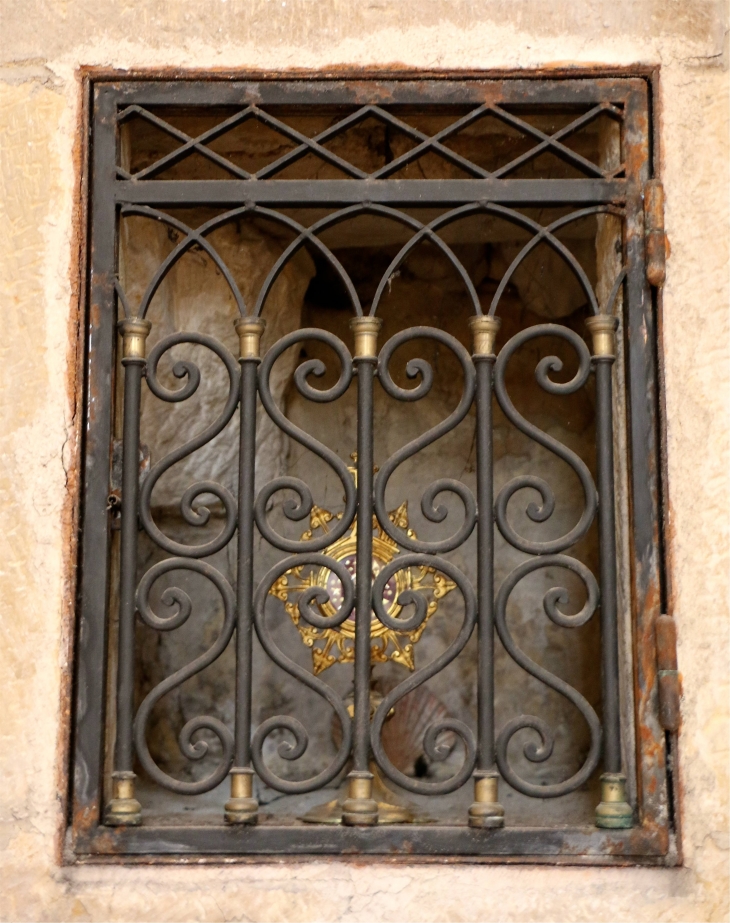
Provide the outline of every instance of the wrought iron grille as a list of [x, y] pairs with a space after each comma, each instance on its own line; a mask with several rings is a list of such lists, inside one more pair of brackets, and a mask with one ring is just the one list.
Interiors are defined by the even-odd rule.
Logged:
[[[306, 81], [97, 83], [93, 87], [88, 418], [77, 690], [74, 823], [77, 853], [385, 853], [660, 860], [667, 850], [667, 807], [663, 733], [654, 714], [650, 628], [657, 613], [659, 577], [654, 428], [653, 305], [646, 280], [642, 196], [649, 175], [648, 88], [644, 79]], [[537, 660], [509, 620], [516, 590], [539, 572], [557, 581], [531, 601], [528, 625], [543, 617], [562, 632], [601, 623], [588, 671], [600, 675], [600, 694], [593, 700]], [[538, 714], [521, 713], [519, 691], [510, 692], [511, 717], [497, 726], [498, 653], [565, 701], [585, 725], [571, 772], [549, 782], [524, 770], [551, 762], [557, 730]], [[164, 768], [149, 745], [158, 704], [227, 655], [236, 659], [229, 687], [217, 693], [232, 704], [228, 722], [219, 701], [182, 722], [177, 742], [184, 761], [209, 766], [202, 774]], [[223, 280], [236, 313], [237, 352], [205, 329], [186, 329], [164, 287], [185, 256], [200, 255]], [[514, 357], [540, 346], [533, 384], [557, 402], [582, 392], [593, 413], [589, 459], [534, 422], [512, 394]], [[449, 320], [457, 309], [417, 305], [416, 323], [388, 328], [388, 300], [410, 258], [422, 247], [454, 275], [471, 318], [460, 327]], [[499, 331], [520, 273], [539, 250], [563, 267], [554, 287], [576, 286], [586, 324], [511, 320]], [[271, 296], [304, 249], [350, 319], [348, 328], [298, 324], [281, 334]], [[577, 522], [563, 523], [547, 466], [517, 471], [495, 491], [494, 414], [571, 471], [581, 508]], [[377, 454], [384, 423], [377, 400], [419, 407], [446, 367], [457, 406], [390, 452]], [[289, 380], [299, 402], [333, 409], [348, 393], [353, 439], [351, 463], [284, 411], [279, 368], [297, 354]], [[331, 749], [317, 754], [297, 708], [259, 708], [266, 685], [256, 675], [255, 658], [266, 658], [310, 696], [308, 708], [333, 715]], [[255, 475], [264, 446], [260, 420], [330, 470], [329, 510], [300, 474]], [[215, 234], [242, 225], [275, 228], [277, 247], [255, 292], [232, 268]], [[175, 503], [182, 533], [166, 527], [154, 498], [166, 476], [208, 446], [208, 458], [235, 455], [236, 485], [195, 473]], [[156, 428], [200, 391], [211, 360], [220, 363], [212, 394], [220, 405], [186, 418], [177, 446], [160, 454], [142, 443], [145, 414], [157, 399]], [[160, 678], [140, 680], [145, 645], [197, 621], [209, 627], [206, 645]], [[547, 824], [505, 822], [502, 793], [561, 805], [579, 790], [595, 794], [594, 818], [571, 824], [556, 810]], [[471, 649], [475, 671], [457, 681], [473, 687], [472, 722], [420, 694]], [[464, 248], [487, 239], [497, 225], [515, 229], [517, 242], [491, 286], [476, 280]], [[348, 225], [374, 250], [384, 227], [395, 227], [369, 288], [337, 249]], [[444, 476], [434, 447], [465, 425], [474, 427], [471, 476]], [[401, 711], [401, 733], [420, 734], [420, 767], [402, 768], [387, 747], [388, 722]], [[616, 509], [633, 564], [626, 574], [631, 626], [620, 638]], [[565, 234], [582, 222], [604, 240], [600, 279]], [[429, 450], [429, 481], [418, 486], [417, 530], [405, 500], [403, 470]], [[273, 813], [261, 799], [328, 791], [342, 781], [342, 798]], [[164, 227], [167, 243], [159, 258], [132, 240], [144, 221]], [[187, 820], [174, 796], [205, 796], [218, 797], [203, 820]], [[520, 560], [500, 582], [494, 578], [497, 542]], [[616, 502], [615, 472], [628, 465], [628, 513]], [[385, 783], [419, 799], [417, 806], [382, 801]], [[439, 625], [442, 646], [423, 664], [419, 645]], [[373, 664], [397, 665], [389, 686], [373, 686]], [[143, 284], [130, 278], [134, 258], [156, 261]], [[208, 612], [196, 613], [194, 580], [209, 584]], [[424, 808], [458, 792], [449, 816]], [[281, 625], [289, 625], [303, 658], [280, 642]], [[344, 695], [327, 673], [352, 677], [352, 695]], [[581, 549], [592, 534], [598, 557], [587, 564]], [[617, 378], [615, 358], [626, 348], [626, 378]], [[174, 797], [150, 811], [155, 789]], [[267, 323], [280, 332], [262, 349]], [[212, 295], [201, 317], [217, 311]]]

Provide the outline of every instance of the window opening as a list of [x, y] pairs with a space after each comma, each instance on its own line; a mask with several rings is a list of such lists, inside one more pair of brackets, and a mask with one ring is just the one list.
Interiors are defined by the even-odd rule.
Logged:
[[[651, 307], [639, 237], [648, 138], [633, 129], [647, 109], [644, 81], [472, 81], [97, 84], [94, 89], [90, 389], [76, 759], [85, 781], [77, 786], [77, 848], [86, 852], [365, 852], [473, 855], [662, 855], [666, 850], [666, 795], [646, 796], [649, 772], [663, 778], [663, 734], [646, 708], [646, 678], [636, 674], [634, 647], [651, 617], [646, 584], [657, 564], [651, 470], [652, 431], [637, 439], [636, 425], [653, 415], [651, 355], [638, 355], [629, 333]], [[637, 723], [660, 741], [658, 765], [635, 733]], [[625, 383], [624, 345], [639, 362]], [[636, 573], [642, 541], [649, 571]], [[81, 705], [92, 686], [99, 706]], [[635, 497], [650, 505], [638, 521]]]

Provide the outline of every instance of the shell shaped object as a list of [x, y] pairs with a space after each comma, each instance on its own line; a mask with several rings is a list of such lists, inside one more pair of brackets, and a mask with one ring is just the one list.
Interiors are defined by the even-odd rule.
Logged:
[[[428, 766], [428, 761], [423, 748], [424, 737], [429, 727], [452, 717], [443, 702], [425, 687], [417, 687], [394, 706], [394, 715], [383, 725], [382, 738], [383, 746], [388, 757], [395, 767], [408, 776], [423, 775]], [[450, 753], [456, 744], [456, 735], [450, 731], [445, 731], [439, 736], [438, 744]]]
[[[428, 767], [428, 761], [423, 748], [424, 735], [430, 726], [452, 717], [444, 704], [425, 687], [418, 687], [397, 703], [383, 726], [382, 739], [386, 754], [395, 767], [406, 775], [413, 776], [422, 775]], [[452, 731], [445, 731], [439, 736], [438, 745], [450, 753], [458, 740]], [[333, 715], [332, 726], [332, 741], [338, 749], [342, 741], [342, 733], [338, 719]], [[384, 697], [377, 691], [371, 690], [371, 716]], [[351, 701], [348, 710], [352, 712]]]

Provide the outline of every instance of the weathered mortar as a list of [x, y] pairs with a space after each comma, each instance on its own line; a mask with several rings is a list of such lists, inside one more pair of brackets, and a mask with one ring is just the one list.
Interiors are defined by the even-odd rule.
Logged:
[[[0, 672], [5, 704], [2, 719], [2, 916], [6, 919], [277, 919], [430, 919], [717, 920], [727, 918], [728, 782], [727, 686], [728, 576], [728, 276], [728, 88], [725, 8], [721, 3], [613, 2], [570, 3], [382, 2], [223, 2], [215, 8], [190, 2], [98, 3], [6, 3], [4, 8], [0, 105], [3, 240], [0, 270], [6, 300], [3, 375], [3, 576]], [[379, 66], [395, 63], [414, 68], [496, 68], [582, 65], [629, 66], [638, 61], [661, 66], [661, 170], [667, 194], [667, 228], [672, 247], [662, 317], [667, 436], [670, 608], [677, 621], [684, 694], [680, 762], [685, 868], [668, 871], [647, 869], [535, 869], [401, 865], [326, 863], [186, 868], [58, 867], [56, 847], [64, 800], [58, 796], [55, 742], [66, 733], [57, 707], [65, 665], [61, 626], [72, 614], [63, 607], [64, 551], [70, 542], [61, 511], [72, 507], [64, 464], [80, 431], [68, 428], [73, 400], [66, 392], [71, 286], [77, 270], [72, 234], [76, 188], [73, 154], [80, 97], [75, 71], [79, 66], [197, 68]]]

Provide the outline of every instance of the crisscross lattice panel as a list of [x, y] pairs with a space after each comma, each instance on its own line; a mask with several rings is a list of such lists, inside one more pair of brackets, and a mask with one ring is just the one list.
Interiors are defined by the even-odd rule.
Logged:
[[[228, 177], [243, 179], [325, 179], [348, 177], [363, 179], [407, 178], [501, 178], [522, 176], [540, 178], [593, 177], [612, 178], [623, 174], [622, 162], [601, 163], [601, 135], [622, 121], [622, 108], [607, 101], [592, 105], [556, 108], [548, 113], [497, 104], [460, 107], [432, 105], [414, 111], [402, 106], [368, 105], [343, 111], [342, 107], [323, 107], [314, 115], [274, 106], [249, 105], [216, 113], [192, 109], [182, 113], [166, 107], [127, 106], [117, 116], [125, 130], [124, 158], [116, 168], [120, 178], [214, 179]], [[160, 147], [168, 149], [159, 157]]]

